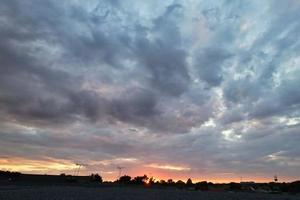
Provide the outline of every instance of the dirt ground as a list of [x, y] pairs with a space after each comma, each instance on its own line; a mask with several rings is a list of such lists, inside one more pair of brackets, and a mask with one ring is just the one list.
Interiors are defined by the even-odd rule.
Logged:
[[90, 200], [161, 200], [296, 200], [300, 200], [300, 195], [282, 194], [271, 194], [251, 193], [237, 192], [239, 193], [227, 192], [212, 192], [190, 191], [164, 188], [166, 189], [141, 188], [131, 187], [108, 187], [104, 188], [90, 187], [81, 187], [59, 186], [0, 186], [0, 200]]

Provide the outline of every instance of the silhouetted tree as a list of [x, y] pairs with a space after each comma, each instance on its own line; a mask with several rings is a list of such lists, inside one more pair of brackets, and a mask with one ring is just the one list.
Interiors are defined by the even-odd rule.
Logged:
[[16, 172], [4, 171], [0, 171], [0, 178], [2, 179], [15, 180], [19, 178], [21, 174], [20, 172]]
[[148, 179], [149, 178], [145, 175], [143, 176], [139, 176], [135, 177], [132, 181], [132, 183], [137, 185], [141, 185], [145, 184]]
[[174, 185], [175, 183], [172, 179], [168, 179], [167, 183], [170, 185]]
[[188, 187], [192, 187], [193, 185], [191, 178], [189, 178], [186, 183], [187, 188]]
[[123, 175], [125, 176], [121, 176], [118, 181], [119, 183], [124, 184], [130, 184], [131, 180], [131, 177], [127, 175]]
[[96, 182], [98, 182], [102, 183], [103, 181], [102, 177], [98, 174], [95, 174], [94, 178]]
[[198, 190], [207, 191], [209, 188], [209, 184], [205, 181], [201, 182], [199, 182], [195, 184], [195, 189]]
[[181, 181], [183, 180], [179, 180], [176, 182], [176, 186], [179, 188], [183, 188], [185, 186], [185, 182]]
[[299, 193], [300, 191], [300, 181], [296, 181], [291, 183], [290, 182], [289, 188], [289, 192]]
[[230, 183], [229, 184], [229, 189], [235, 191], [241, 190], [242, 189], [241, 184], [232, 182]]
[[149, 180], [149, 184], [151, 185], [155, 184], [155, 180], [152, 176]]
[[162, 179], [162, 180], [159, 181], [159, 184], [163, 186], [166, 186], [167, 184], [167, 182], [166, 181]]
[[93, 183], [94, 182], [102, 183], [103, 181], [102, 177], [97, 173], [95, 174], [91, 174], [90, 179]]

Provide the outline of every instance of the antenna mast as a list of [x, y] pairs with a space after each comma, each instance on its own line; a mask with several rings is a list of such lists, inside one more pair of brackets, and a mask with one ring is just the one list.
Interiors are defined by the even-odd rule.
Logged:
[[122, 169], [126, 168], [125, 167], [117, 166], [118, 172], [119, 170], [118, 179], [120, 179], [122, 171]]
[[80, 168], [84, 166], [84, 164], [78, 163], [76, 163], [77, 168], [75, 170], [74, 176], [78, 176], [80, 171]]

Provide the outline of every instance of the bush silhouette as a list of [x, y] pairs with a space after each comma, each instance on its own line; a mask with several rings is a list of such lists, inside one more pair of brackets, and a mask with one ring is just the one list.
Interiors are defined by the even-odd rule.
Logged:
[[299, 193], [300, 191], [300, 181], [296, 181], [291, 183], [290, 182], [289, 192], [294, 192]]
[[139, 176], [135, 177], [132, 181], [132, 183], [137, 185], [141, 185], [145, 184], [148, 179], [149, 178], [145, 175], [143, 176]]
[[95, 174], [91, 174], [90, 179], [93, 183], [94, 182], [102, 183], [103, 181], [102, 177], [97, 173]]
[[192, 187], [193, 185], [191, 178], [189, 178], [186, 183], [187, 188], [188, 187]]
[[2, 171], [1, 171], [0, 169], [0, 179], [16, 180], [20, 177], [21, 173], [19, 172]]
[[203, 182], [199, 182], [195, 184], [195, 189], [198, 190], [207, 191], [209, 188], [209, 184], [205, 181], [201, 181]]
[[241, 190], [242, 189], [241, 184], [232, 182], [229, 184], [229, 189], [235, 191]]
[[149, 184], [151, 185], [155, 184], [155, 180], [152, 176], [149, 180]]
[[124, 184], [130, 184], [131, 182], [131, 177], [127, 175], [123, 175], [125, 176], [121, 176], [118, 181], [119, 183]]
[[185, 182], [181, 181], [183, 180], [179, 180], [174, 184], [179, 188], [183, 188], [185, 186]]
[[175, 185], [175, 183], [172, 179], [168, 179], [167, 183], [168, 183], [169, 186], [171, 186]]

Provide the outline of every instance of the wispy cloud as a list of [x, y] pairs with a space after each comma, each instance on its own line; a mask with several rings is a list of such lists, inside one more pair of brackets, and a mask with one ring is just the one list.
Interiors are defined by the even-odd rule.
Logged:
[[144, 166], [154, 168], [166, 170], [179, 171], [188, 171], [191, 169], [187, 167], [177, 166], [171, 165], [165, 164], [167, 165], [159, 164], [149, 164]]

